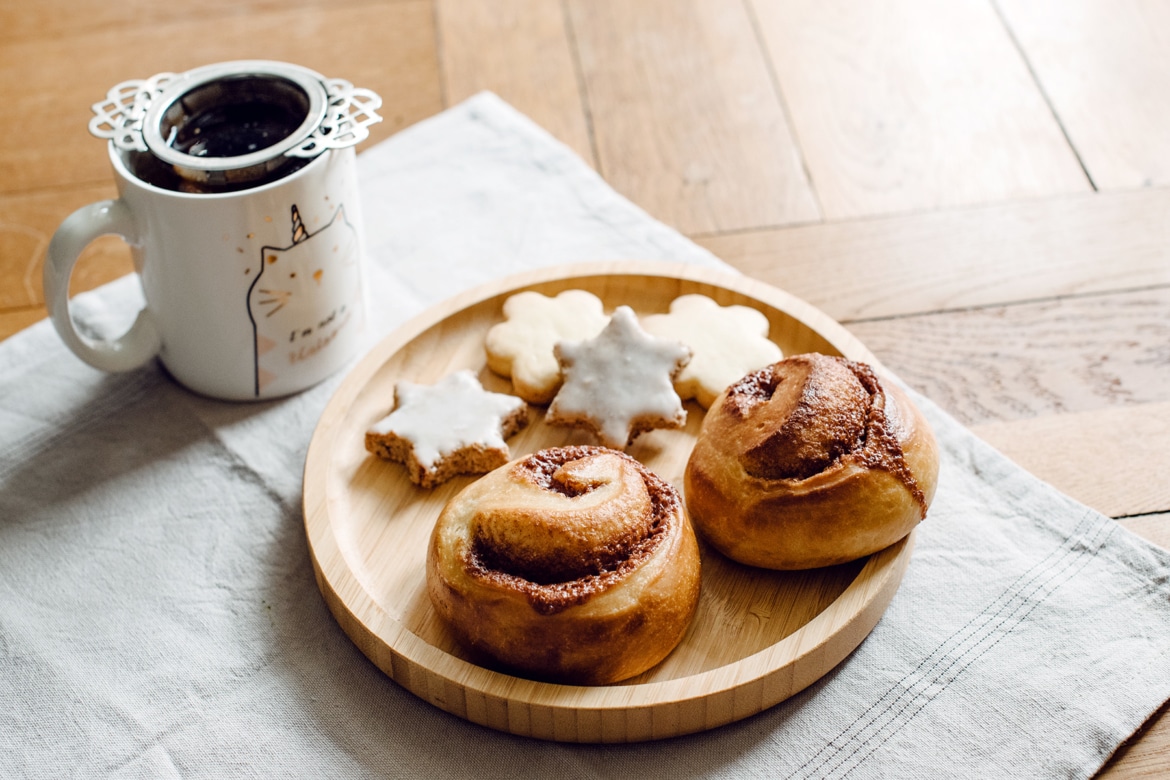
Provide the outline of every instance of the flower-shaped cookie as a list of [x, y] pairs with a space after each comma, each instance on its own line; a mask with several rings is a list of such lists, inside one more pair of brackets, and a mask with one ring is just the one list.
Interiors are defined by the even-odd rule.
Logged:
[[555, 395], [561, 384], [561, 371], [553, 352], [554, 345], [559, 341], [587, 339], [597, 335], [608, 321], [599, 298], [583, 290], [567, 290], [552, 298], [533, 291], [517, 293], [506, 300], [503, 309], [505, 321], [494, 325], [488, 332], [485, 343], [489, 369], [502, 376], [511, 377], [515, 391], [522, 399], [535, 404], [547, 404]]
[[686, 422], [686, 412], [672, 384], [674, 378], [690, 359], [691, 349], [676, 342], [651, 336], [640, 327], [632, 309], [623, 305], [615, 310], [608, 325], [594, 338], [588, 341], [560, 342], [554, 347], [565, 381], [549, 408], [546, 420], [550, 424], [584, 428], [593, 431], [604, 446], [622, 450], [640, 433], [657, 428], [679, 428]]
[[365, 448], [379, 457], [404, 464], [412, 482], [426, 488], [433, 487], [458, 474], [486, 473], [508, 462], [510, 455], [505, 439], [528, 424], [528, 406], [521, 398], [485, 390], [470, 370], [460, 370], [429, 386], [402, 381], [395, 386], [395, 407], [392, 413], [373, 425], [365, 434]]
[[772, 364], [784, 358], [780, 348], [767, 338], [769, 327], [768, 319], [758, 310], [738, 305], [722, 307], [706, 296], [691, 294], [679, 297], [671, 303], [669, 314], [648, 315], [642, 319], [642, 326], [653, 335], [676, 340], [690, 347], [694, 353], [691, 361], [675, 379], [675, 388], [682, 399], [694, 398], [707, 409], [724, 389], [750, 372]]

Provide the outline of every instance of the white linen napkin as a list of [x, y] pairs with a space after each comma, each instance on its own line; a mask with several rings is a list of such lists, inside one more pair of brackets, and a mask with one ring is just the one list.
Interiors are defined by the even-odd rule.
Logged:
[[[750, 719], [702, 734], [629, 746], [580, 746], [537, 742], [477, 727], [425, 704], [382, 675], [343, 635], [317, 593], [304, 536], [300, 504], [301, 468], [314, 424], [341, 376], [287, 400], [237, 405], [201, 399], [178, 387], [156, 365], [123, 375], [103, 375], [73, 358], [45, 322], [0, 343], [0, 772], [5, 777], [400, 777], [781, 777], [1088, 777], [1170, 694], [1170, 556], [1013, 466], [926, 400], [919, 397], [943, 448], [942, 482], [902, 585], [878, 626], [854, 653], [812, 688]], [[719, 264], [715, 258], [620, 197], [568, 150], [491, 94], [480, 94], [360, 155], [375, 337], [454, 292], [514, 271], [571, 261], [628, 257]], [[139, 304], [137, 280], [131, 276], [77, 299], [78, 314], [98, 329], [118, 327]]]

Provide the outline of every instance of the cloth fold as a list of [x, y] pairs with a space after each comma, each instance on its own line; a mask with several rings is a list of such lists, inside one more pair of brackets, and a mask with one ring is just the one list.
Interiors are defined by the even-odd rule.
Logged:
[[[479, 728], [418, 701], [375, 668], [340, 631], [317, 592], [304, 536], [300, 504], [301, 470], [315, 422], [342, 375], [289, 399], [244, 405], [210, 401], [178, 388], [157, 365], [120, 375], [103, 375], [72, 357], [45, 321], [0, 344], [0, 703], [0, 774], [6, 777], [381, 776], [504, 777], [609, 776], [844, 777], [1088, 777], [1170, 694], [1170, 556], [1020, 470], [920, 396], [944, 452], [940, 486], [903, 583], [877, 627], [855, 652], [814, 686], [755, 717], [703, 734], [629, 746], [577, 746], [537, 742]], [[399, 134], [359, 156], [369, 256], [370, 343], [432, 303], [506, 273], [567, 262], [635, 257], [720, 266], [720, 261], [619, 196], [569, 150], [494, 96], [484, 93]], [[96, 329], [116, 330], [142, 304], [136, 277], [127, 277], [76, 299], [77, 316]]]

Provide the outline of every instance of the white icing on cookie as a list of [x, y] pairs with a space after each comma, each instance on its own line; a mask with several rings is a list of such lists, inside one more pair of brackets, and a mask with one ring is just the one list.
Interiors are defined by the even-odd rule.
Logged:
[[598, 334], [608, 321], [599, 298], [583, 290], [567, 290], [552, 299], [534, 291], [521, 292], [508, 298], [503, 307], [505, 321], [494, 325], [487, 333], [485, 344], [489, 367], [500, 376], [511, 377], [516, 394], [530, 403], [546, 404], [553, 398], [561, 384], [560, 368], [552, 349], [558, 341], [588, 339]]
[[587, 428], [594, 431], [604, 446], [621, 450], [640, 433], [655, 428], [681, 427], [686, 421], [686, 412], [672, 384], [673, 379], [690, 358], [691, 350], [677, 342], [654, 337], [643, 331], [630, 307], [622, 306], [614, 312], [608, 325], [593, 340], [559, 343], [554, 347], [564, 375], [564, 383], [551, 404], [546, 423]]
[[683, 399], [694, 398], [707, 409], [724, 389], [750, 372], [772, 364], [784, 358], [781, 349], [768, 339], [769, 323], [765, 315], [755, 309], [738, 305], [722, 307], [707, 296], [692, 294], [679, 297], [671, 303], [669, 314], [648, 315], [641, 320], [646, 331], [659, 337], [677, 340], [693, 349], [693, 358], [675, 380], [675, 389]]
[[371, 427], [369, 433], [380, 436], [391, 434], [410, 442], [414, 459], [426, 470], [433, 470], [438, 462], [464, 449], [503, 450], [506, 459], [508, 449], [504, 439], [505, 429], [503, 421], [527, 406], [523, 400], [510, 395], [486, 391], [470, 370], [460, 370], [429, 386], [403, 381], [397, 384], [395, 390], [396, 405], [394, 411]]

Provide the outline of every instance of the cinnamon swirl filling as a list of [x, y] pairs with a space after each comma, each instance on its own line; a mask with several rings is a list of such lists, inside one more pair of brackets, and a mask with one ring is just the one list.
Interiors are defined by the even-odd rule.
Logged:
[[581, 446], [544, 450], [499, 468], [467, 486], [446, 503], [433, 530], [427, 556], [427, 590], [436, 612], [475, 661], [515, 674], [572, 684], [601, 685], [635, 676], [660, 662], [682, 639], [698, 605], [701, 580], [699, 549], [683, 503], [673, 487], [626, 454], [599, 447]]
[[905, 485], [925, 517], [928, 501], [904, 459], [896, 410], [870, 366], [838, 357], [809, 354], [795, 356], [745, 376], [727, 391], [726, 406], [729, 414], [753, 427], [740, 461], [746, 473], [761, 479], [801, 481], [822, 473], [839, 463], [853, 462], [888, 472]]
[[680, 511], [678, 492], [635, 460], [619, 452], [598, 447], [578, 446], [540, 451], [510, 466], [505, 486], [475, 509], [470, 546], [465, 550], [463, 563], [470, 576], [493, 586], [523, 594], [538, 613], [550, 615], [580, 603], [618, 583], [653, 553], [670, 521]]

